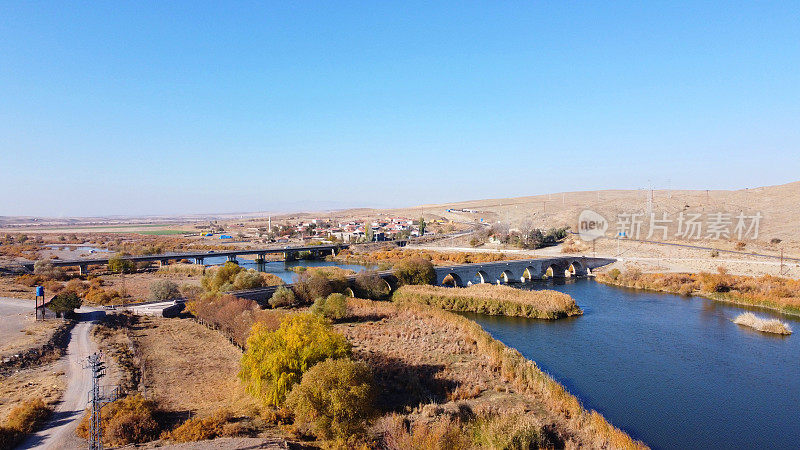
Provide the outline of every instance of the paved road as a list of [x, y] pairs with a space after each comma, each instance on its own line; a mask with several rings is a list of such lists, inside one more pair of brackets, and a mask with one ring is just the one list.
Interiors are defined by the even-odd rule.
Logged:
[[75, 431], [87, 405], [88, 393], [91, 388], [91, 377], [89, 371], [81, 367], [87, 356], [97, 351], [97, 347], [90, 337], [90, 332], [95, 322], [103, 316], [105, 312], [87, 308], [80, 310], [79, 317], [80, 322], [73, 328], [66, 355], [63, 360], [67, 381], [67, 388], [48, 423], [38, 432], [28, 437], [19, 448], [53, 449], [74, 448], [82, 447], [84, 442], [75, 437]]

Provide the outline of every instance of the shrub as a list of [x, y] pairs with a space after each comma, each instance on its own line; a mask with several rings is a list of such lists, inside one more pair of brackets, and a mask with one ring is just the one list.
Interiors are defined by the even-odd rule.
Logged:
[[115, 290], [108, 290], [98, 287], [92, 286], [85, 294], [85, 298], [88, 303], [103, 305], [110, 304], [122, 300], [121, 294]]
[[34, 265], [34, 274], [39, 275], [46, 279], [53, 280], [62, 280], [66, 277], [64, 271], [60, 268], [53, 266], [52, 262], [45, 260], [38, 260]]
[[420, 285], [425, 284], [434, 284], [436, 278], [435, 271], [431, 262], [425, 259], [418, 257], [411, 257], [401, 261], [394, 267], [394, 274], [402, 284]]
[[217, 328], [239, 346], [243, 348], [246, 343], [248, 335], [254, 323], [261, 323], [268, 331], [277, 329], [283, 316], [284, 311], [264, 310], [254, 301], [240, 298], [231, 295], [207, 294], [190, 300], [186, 305], [187, 310], [202, 322]]
[[50, 292], [57, 293], [63, 290], [64, 286], [65, 285], [60, 282], [55, 280], [47, 280], [42, 283], [42, 285], [45, 289], [45, 290]]
[[80, 295], [85, 292], [88, 288], [88, 283], [85, 282], [77, 278], [75, 278], [68, 281], [65, 286], [63, 290], [73, 292]]
[[614, 268], [608, 272], [608, 275], [611, 280], [617, 280], [621, 273], [620, 269], [616, 268]]
[[203, 294], [204, 291], [202, 287], [197, 285], [187, 283], [180, 286], [179, 290], [181, 294], [184, 298], [189, 298], [193, 299], [198, 297]]
[[311, 303], [317, 298], [322, 297], [326, 297], [335, 291], [333, 284], [324, 273], [315, 271], [305, 271], [299, 275], [297, 282], [294, 285], [294, 291], [297, 297], [304, 303]]
[[292, 389], [286, 400], [287, 407], [294, 412], [296, 425], [302, 428], [309, 428], [314, 435], [322, 439], [340, 438], [344, 439], [364, 433], [364, 424], [374, 413], [373, 403], [374, 393], [372, 373], [364, 362], [355, 362], [347, 358], [337, 360], [329, 359], [314, 366], [302, 376], [302, 381]]
[[296, 301], [295, 296], [292, 290], [282, 286], [275, 291], [269, 300], [269, 305], [273, 307], [273, 308], [290, 307], [294, 306]]
[[132, 273], [135, 269], [135, 265], [133, 261], [122, 259], [121, 255], [116, 255], [109, 258], [108, 264], [108, 268], [111, 272], [118, 273]]
[[154, 301], [167, 301], [181, 298], [181, 293], [177, 284], [169, 280], [156, 280], [150, 284], [150, 299]]
[[324, 318], [311, 314], [305, 313], [290, 315], [283, 320], [278, 330], [272, 331], [257, 323], [253, 328], [247, 340], [247, 349], [242, 358], [241, 368], [239, 376], [249, 392], [267, 405], [281, 406], [293, 385], [300, 381], [303, 374], [313, 365], [328, 358], [340, 358], [350, 355], [350, 345], [343, 336], [333, 331], [329, 323]]
[[27, 401], [15, 407], [10, 413], [5, 423], [5, 427], [22, 434], [29, 434], [41, 425], [51, 412], [42, 400], [37, 398], [37, 399]]
[[[103, 433], [103, 440], [105, 444], [117, 446], [147, 442], [158, 437], [159, 433], [159, 423], [155, 420], [156, 408], [154, 402], [146, 399], [139, 394], [135, 394], [117, 400], [105, 406], [101, 411], [101, 421]], [[88, 438], [90, 429], [90, 412], [87, 411], [77, 428], [76, 433], [79, 437]]]
[[321, 297], [316, 300], [312, 306], [311, 311], [312, 313], [317, 314], [332, 320], [338, 320], [347, 316], [347, 299], [343, 294], [333, 293], [325, 298]]
[[232, 421], [232, 416], [228, 413], [224, 411], [219, 411], [210, 417], [197, 417], [188, 419], [169, 433], [164, 433], [161, 438], [177, 442], [189, 442], [212, 439], [219, 437], [244, 435], [247, 430], [242, 427], [230, 426], [235, 425]]
[[233, 287], [237, 290], [252, 289], [266, 286], [266, 281], [262, 273], [258, 272], [253, 269], [245, 271], [241, 271], [237, 273], [233, 280]]
[[372, 299], [376, 300], [385, 298], [389, 295], [390, 291], [389, 287], [385, 281], [374, 271], [364, 271], [358, 273], [355, 278], [355, 293], [358, 297]]
[[49, 309], [59, 315], [64, 314], [70, 314], [74, 312], [74, 309], [80, 308], [82, 302], [79, 296], [73, 292], [65, 292], [55, 296], [47, 306]]
[[[240, 272], [246, 270], [233, 262], [227, 262], [222, 266], [208, 271], [208, 272], [201, 280], [201, 284], [208, 292], [222, 292], [232, 289], [234, 280], [239, 273]], [[230, 285], [230, 288], [226, 289], [224, 288]]]
[[530, 415], [496, 415], [477, 419], [473, 426], [473, 443], [480, 448], [503, 449], [527, 449], [540, 448], [541, 441], [540, 436], [540, 426]]
[[16, 277], [15, 281], [20, 284], [30, 287], [33, 287], [39, 285], [44, 281], [43, 277], [39, 275], [28, 274], [24, 274]]
[[434, 420], [426, 423], [420, 421], [410, 424], [401, 416], [397, 414], [392, 414], [381, 419], [380, 425], [381, 431], [382, 448], [389, 450], [457, 450], [474, 448], [471, 439], [463, 430], [464, 426], [460, 420], [445, 416], [441, 416]]

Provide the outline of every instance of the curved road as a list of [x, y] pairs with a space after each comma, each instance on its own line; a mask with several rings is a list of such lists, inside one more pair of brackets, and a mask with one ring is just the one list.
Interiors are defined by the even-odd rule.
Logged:
[[83, 415], [84, 410], [87, 406], [88, 394], [91, 389], [91, 378], [89, 370], [82, 367], [87, 356], [97, 351], [97, 346], [90, 337], [90, 332], [95, 322], [104, 316], [105, 312], [93, 309], [83, 308], [79, 311], [79, 321], [72, 330], [67, 352], [63, 362], [66, 366], [67, 388], [51, 417], [41, 430], [31, 435], [22, 442], [20, 448], [50, 449], [79, 448], [85, 446], [85, 441], [81, 440], [75, 436], [75, 430]]

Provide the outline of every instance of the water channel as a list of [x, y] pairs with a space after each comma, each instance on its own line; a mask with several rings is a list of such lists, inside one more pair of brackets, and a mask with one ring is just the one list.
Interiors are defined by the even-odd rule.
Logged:
[[664, 449], [695, 448], [800, 448], [800, 320], [769, 312], [755, 311], [760, 316], [775, 316], [790, 324], [796, 333], [789, 337], [765, 334], [730, 322], [744, 309], [706, 299], [648, 292], [607, 286], [587, 278], [557, 282], [536, 282], [527, 289], [553, 289], [570, 294], [584, 311], [583, 316], [555, 321], [548, 321], [465, 314], [479, 323], [495, 337], [534, 361], [581, 400], [585, 407], [597, 410], [615, 425], [654, 448]]

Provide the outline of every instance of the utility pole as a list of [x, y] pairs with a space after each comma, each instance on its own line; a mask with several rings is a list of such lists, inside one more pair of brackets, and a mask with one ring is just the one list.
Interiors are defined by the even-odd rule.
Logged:
[[92, 388], [89, 394], [91, 406], [90, 427], [89, 450], [102, 450], [102, 431], [101, 416], [102, 400], [100, 394], [100, 387], [99, 382], [101, 378], [105, 376], [105, 365], [101, 360], [103, 355], [99, 353], [94, 353], [87, 358], [87, 368], [91, 369], [92, 373]]

